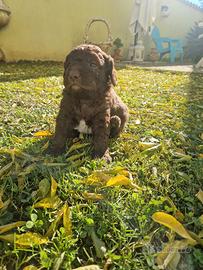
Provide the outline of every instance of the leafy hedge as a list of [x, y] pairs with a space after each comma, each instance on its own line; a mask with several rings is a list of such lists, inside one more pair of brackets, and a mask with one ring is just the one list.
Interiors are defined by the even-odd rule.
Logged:
[[197, 62], [202, 58], [203, 54], [203, 38], [199, 38], [200, 35], [203, 34], [203, 29], [201, 26], [200, 28], [197, 22], [196, 22], [194, 26], [191, 29], [187, 36], [187, 40], [188, 54], [189, 58], [193, 60], [191, 61]]

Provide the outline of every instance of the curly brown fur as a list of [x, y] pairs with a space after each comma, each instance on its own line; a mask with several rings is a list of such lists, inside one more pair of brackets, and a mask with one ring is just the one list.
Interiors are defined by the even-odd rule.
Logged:
[[49, 149], [48, 152], [54, 155], [58, 155], [64, 152], [67, 138], [75, 138], [79, 133], [75, 128], [84, 120], [87, 125], [91, 129], [93, 137], [93, 157], [103, 157], [109, 160], [110, 158], [108, 150], [109, 137], [117, 137], [123, 129], [128, 118], [128, 110], [126, 105], [121, 100], [115, 92], [112, 86], [116, 86], [116, 78], [113, 59], [105, 53], [98, 47], [94, 45], [80, 45], [73, 50], [66, 58], [64, 65], [64, 84], [63, 97], [61, 101], [59, 113], [56, 120], [55, 136]]

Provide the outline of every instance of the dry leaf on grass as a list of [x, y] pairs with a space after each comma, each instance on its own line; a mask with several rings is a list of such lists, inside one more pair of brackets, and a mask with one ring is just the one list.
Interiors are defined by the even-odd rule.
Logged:
[[50, 197], [54, 198], [52, 197], [56, 196], [56, 192], [58, 185], [58, 184], [55, 179], [51, 176], [51, 184]]
[[69, 149], [66, 154], [67, 155], [68, 155], [72, 152], [76, 150], [78, 150], [90, 145], [90, 143], [84, 143], [82, 144], [78, 142], [74, 144], [69, 148]]
[[85, 199], [88, 200], [97, 201], [105, 199], [104, 198], [102, 194], [91, 193], [85, 192], [82, 194]]
[[86, 183], [92, 185], [98, 185], [107, 187], [120, 186], [124, 186], [139, 190], [141, 188], [132, 182], [133, 178], [132, 175], [129, 171], [122, 167], [115, 167], [115, 168], [108, 170], [101, 171], [97, 171], [92, 174], [86, 179]]
[[0, 178], [1, 178], [10, 172], [11, 169], [14, 164], [13, 161], [9, 163], [2, 168], [0, 170]]
[[0, 227], [0, 234], [1, 234], [13, 229], [14, 228], [20, 227], [26, 224], [26, 222], [24, 221], [19, 221], [12, 223], [1, 226]]
[[12, 243], [16, 242], [14, 243], [18, 246], [28, 247], [37, 246], [42, 244], [46, 244], [49, 242], [48, 238], [45, 237], [37, 233], [26, 232], [28, 233], [20, 234], [16, 234], [0, 235], [0, 240], [7, 241], [11, 243]]
[[131, 188], [138, 189], [139, 187], [132, 182], [129, 178], [123, 175], [118, 175], [116, 176], [111, 178], [107, 181], [106, 186], [106, 187], [117, 186], [126, 186]]
[[52, 133], [50, 131], [46, 130], [44, 131], [39, 131], [33, 134], [34, 137], [45, 137], [52, 136]]
[[181, 257], [180, 252], [188, 247], [188, 240], [182, 240], [180, 241], [174, 241], [167, 244], [166, 245], [162, 251], [158, 253], [157, 258], [156, 256], [156, 261], [158, 265], [159, 269], [172, 270], [176, 270]]
[[53, 221], [52, 222], [47, 231], [45, 235], [47, 237], [51, 237], [57, 229], [58, 226], [62, 218], [63, 214], [63, 206], [56, 214], [55, 220]]
[[63, 208], [63, 224], [65, 231], [65, 232], [67, 236], [71, 236], [72, 234], [72, 227], [71, 216], [71, 212], [69, 207], [66, 203]]
[[52, 208], [56, 209], [62, 202], [60, 198], [56, 195], [56, 192], [58, 184], [52, 176], [51, 179], [51, 187], [49, 196], [45, 198], [34, 204], [34, 207], [37, 208]]
[[0, 210], [3, 209], [1, 210], [6, 210], [6, 209], [10, 203], [11, 200], [9, 199], [5, 201], [2, 200], [2, 199], [4, 192], [3, 188], [0, 188]]
[[159, 223], [167, 227], [175, 232], [184, 238], [189, 240], [190, 242], [190, 244], [195, 245], [197, 242], [192, 238], [188, 232], [179, 221], [178, 221], [172, 216], [166, 213], [162, 212], [157, 212], [153, 214], [152, 218], [154, 221]]
[[143, 151], [147, 149], [149, 149], [155, 146], [157, 146], [157, 143], [147, 142], [138, 142], [138, 146], [141, 151]]
[[53, 196], [55, 197], [48, 197], [41, 200], [35, 204], [34, 203], [34, 208], [51, 208], [55, 209], [58, 208], [58, 207], [61, 203], [62, 202], [58, 196]]
[[203, 191], [200, 189], [198, 193], [197, 192], [196, 196], [203, 204]]

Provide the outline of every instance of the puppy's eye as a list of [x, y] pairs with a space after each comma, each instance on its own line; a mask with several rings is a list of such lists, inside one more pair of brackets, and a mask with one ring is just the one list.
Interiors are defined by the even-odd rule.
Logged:
[[89, 67], [96, 68], [97, 68], [97, 64], [93, 62], [92, 61], [89, 65], [91, 66]]

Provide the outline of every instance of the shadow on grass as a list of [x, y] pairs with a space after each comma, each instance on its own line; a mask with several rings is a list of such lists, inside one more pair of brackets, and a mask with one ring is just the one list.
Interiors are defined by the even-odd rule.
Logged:
[[[177, 188], [182, 190], [185, 194], [182, 198], [182, 203], [185, 207], [189, 209], [193, 209], [195, 215], [200, 216], [202, 209], [201, 205], [196, 197], [195, 199], [195, 194], [202, 188], [203, 182], [203, 160], [201, 156], [203, 153], [203, 138], [201, 138], [203, 131], [203, 77], [199, 74], [191, 73], [189, 83], [185, 85], [182, 93], [187, 95], [186, 109], [185, 113], [182, 117], [183, 123], [183, 136], [181, 140], [181, 144], [186, 154], [189, 158], [185, 162], [181, 162], [176, 164], [175, 168], [177, 172], [181, 172], [181, 176], [179, 173]], [[180, 177], [182, 179], [180, 182]]]
[[[203, 152], [203, 76], [200, 74], [191, 73], [187, 91], [187, 110], [185, 116], [183, 117], [184, 127], [184, 132], [186, 136], [186, 151], [187, 155], [191, 156], [192, 158], [189, 162], [185, 162], [185, 164], [181, 166], [181, 171], [185, 173], [183, 175], [184, 181], [180, 185], [185, 181], [185, 186], [182, 190], [186, 191], [184, 197], [183, 195], [182, 203], [187, 211], [187, 212], [191, 211], [193, 214], [193, 221], [196, 217], [197, 220], [201, 215], [203, 210], [203, 205], [195, 196], [203, 186], [203, 160], [202, 156]], [[182, 265], [181, 269], [188, 268], [189, 263], [193, 269], [202, 269], [203, 265], [202, 263], [202, 259], [195, 254], [202, 254], [201, 246], [195, 246], [190, 253], [182, 259]], [[188, 225], [188, 228], [197, 234], [202, 228], [201, 224], [197, 222], [193, 224]]]
[[36, 62], [20, 61], [17, 63], [8, 63], [0, 62], [0, 82], [5, 82], [20, 81], [24, 80], [41, 78], [45, 77], [58, 76], [62, 76], [63, 72], [63, 63], [61, 62], [51, 62], [53, 61], [45, 62], [38, 61]]
[[[192, 73], [190, 77], [190, 83], [188, 91], [188, 98], [187, 109], [188, 113], [184, 120], [185, 120], [185, 131], [188, 136], [190, 140], [191, 145], [189, 149], [191, 153], [191, 155], [198, 157], [203, 153], [203, 76], [202, 74], [198, 74]], [[194, 173], [198, 184], [203, 187], [203, 160], [202, 158], [198, 158], [197, 160], [192, 163]]]
[[[201, 137], [203, 133], [203, 76], [200, 74], [191, 73], [190, 78], [190, 82], [188, 86], [187, 97], [188, 101], [187, 102], [187, 114], [183, 117], [184, 122], [184, 126], [185, 132], [189, 139], [190, 145], [188, 148], [189, 153], [193, 156], [199, 156], [199, 154], [203, 152], [203, 138]], [[203, 166], [202, 168], [198, 168], [202, 170], [201, 179], [202, 181], [203, 179], [203, 170], [202, 172]]]

